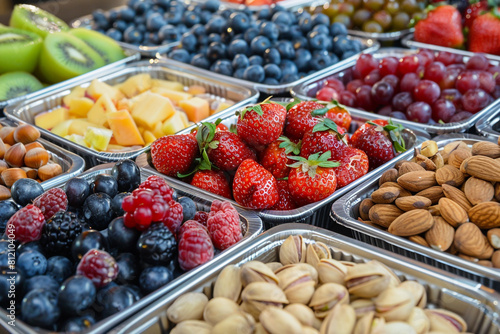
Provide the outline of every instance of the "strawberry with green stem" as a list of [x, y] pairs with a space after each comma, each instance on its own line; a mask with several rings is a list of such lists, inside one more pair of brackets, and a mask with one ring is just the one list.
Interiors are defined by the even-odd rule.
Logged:
[[462, 30], [461, 14], [454, 6], [448, 5], [442, 5], [440, 6], [429, 6], [427, 12], [427, 17], [421, 20], [416, 23], [414, 36], [415, 40], [419, 42], [448, 47], [457, 48], [463, 46], [464, 38]]
[[329, 109], [326, 114], [325, 113], [326, 117], [332, 120], [340, 127], [341, 127], [347, 131], [350, 127], [351, 122], [352, 118], [349, 112], [344, 105], [340, 104], [337, 100], [333, 100], [327, 103], [319, 102], [326, 105], [324, 106]]
[[184, 134], [182, 135], [170, 135], [159, 138], [152, 143], [150, 147], [150, 152], [153, 165], [160, 172], [169, 176], [176, 177], [180, 174], [184, 174], [189, 172], [199, 155], [198, 145], [194, 135], [190, 134]]
[[500, 11], [497, 6], [490, 11], [478, 16], [472, 23], [470, 27], [469, 38], [469, 51], [476, 52], [490, 53], [491, 54], [500, 55]]
[[329, 151], [331, 152], [331, 160], [336, 160], [341, 151], [348, 145], [343, 129], [339, 127], [334, 121], [328, 118], [326, 118], [321, 120], [311, 129], [304, 134], [302, 144], [300, 155], [305, 158], [309, 157], [311, 154], [322, 153]]
[[251, 159], [245, 159], [239, 166], [235, 174], [233, 181], [233, 197], [237, 203], [245, 207], [253, 209], [268, 209], [275, 205], [279, 199], [279, 194], [276, 180], [273, 175], [258, 163]]
[[263, 152], [261, 156], [260, 162], [262, 166], [272, 173], [274, 177], [278, 179], [287, 177], [290, 169], [288, 165], [293, 162], [288, 158], [288, 154], [299, 155], [301, 148], [301, 140], [297, 143], [290, 141], [287, 137], [281, 136], [275, 141], [268, 145]]

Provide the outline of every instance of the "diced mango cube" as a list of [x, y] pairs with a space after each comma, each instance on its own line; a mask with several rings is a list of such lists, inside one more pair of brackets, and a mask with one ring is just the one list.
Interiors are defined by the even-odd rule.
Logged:
[[40, 127], [44, 129], [51, 129], [60, 123], [64, 121], [69, 119], [69, 113], [67, 108], [61, 107], [48, 112], [42, 113], [35, 116], [34, 119], [35, 125]]
[[234, 104], [225, 101], [224, 102], [220, 102], [217, 107], [211, 114], [214, 114], [221, 111], [226, 109], [232, 106]]
[[195, 95], [205, 94], [206, 92], [206, 91], [205, 87], [197, 85], [193, 85], [189, 87], [187, 91], [189, 93]]
[[[154, 134], [155, 137], [159, 138], [165, 135], [162, 128], [163, 124], [164, 123], [160, 122], [155, 124], [154, 128], [149, 130]], [[144, 130], [143, 133], [147, 131], [149, 131], [148, 130]]]
[[157, 138], [152, 132], [146, 130], [145, 132], [144, 130], [143, 136], [145, 143], [145, 145], [149, 145], [154, 142]]
[[112, 101], [117, 101], [124, 97], [123, 93], [115, 87], [111, 86], [106, 83], [96, 79], [94, 79], [86, 90], [86, 95], [90, 97], [96, 101], [103, 95], [107, 95]]
[[116, 102], [116, 109], [119, 110], [126, 110], [130, 112], [132, 109], [132, 104], [131, 100], [127, 99], [128, 98], [124, 98]]
[[154, 87], [150, 90], [154, 93], [156, 93], [168, 98], [175, 104], [178, 105], [180, 101], [185, 100], [192, 98], [192, 94], [187, 93], [185, 92], [177, 91], [169, 89], [162, 87]]
[[77, 135], [81, 135], [83, 136], [87, 128], [90, 127], [105, 128], [102, 126], [100, 126], [92, 122], [85, 118], [80, 118], [76, 119], [72, 119], [69, 126], [68, 131], [68, 135], [77, 134]]
[[63, 105], [65, 106], [69, 106], [71, 100], [75, 98], [80, 98], [85, 96], [85, 88], [80, 86], [76, 86], [78, 87], [73, 88], [69, 94], [63, 97]]
[[86, 97], [79, 97], [81, 98], [77, 98], [70, 100], [68, 107], [71, 114], [80, 117], [85, 118], [90, 109], [94, 106], [94, 100], [91, 99]]
[[152, 84], [150, 74], [138, 74], [129, 78], [123, 83], [118, 87], [119, 89], [126, 97], [131, 98], [145, 91], [150, 89]]
[[134, 104], [132, 111], [132, 116], [135, 121], [137, 125], [142, 126], [149, 129], [153, 129], [156, 124], [168, 118], [173, 115], [175, 111], [174, 107], [169, 99], [158, 94], [148, 92], [144, 97]]
[[85, 147], [89, 147], [89, 146], [84, 139], [85, 138], [81, 135], [75, 134], [71, 134], [73, 135], [69, 135], [65, 136], [65, 138], [77, 144], [81, 145]]
[[130, 113], [126, 110], [120, 110], [115, 112], [106, 114], [107, 120], [110, 128], [113, 132], [113, 136], [116, 141], [118, 145], [126, 146], [139, 145], [143, 146], [145, 143]]
[[190, 121], [198, 122], [208, 117], [210, 114], [209, 104], [207, 100], [199, 97], [194, 97], [187, 100], [183, 100], [179, 102], [179, 106], [185, 111]]
[[111, 130], [94, 127], [88, 127], [84, 135], [84, 140], [89, 146], [89, 147], [99, 151], [105, 151], [113, 134]]
[[179, 131], [185, 128], [186, 127], [184, 121], [183, 122], [183, 117], [181, 112], [176, 112], [176, 113], [166, 120], [164, 122], [162, 128], [162, 132], [166, 135], [174, 134]]
[[172, 90], [179, 91], [184, 91], [184, 87], [181, 83], [173, 81], [158, 79], [153, 79], [152, 82], [152, 87], [161, 87]]
[[51, 129], [51, 132], [62, 137], [69, 135], [69, 129], [73, 120], [67, 120], [58, 124]]
[[87, 117], [89, 121], [94, 123], [100, 126], [103, 126], [107, 125], [106, 113], [111, 112], [115, 112], [117, 111], [115, 106], [111, 100], [107, 95], [102, 95], [96, 102], [92, 108], [91, 108], [87, 114]]

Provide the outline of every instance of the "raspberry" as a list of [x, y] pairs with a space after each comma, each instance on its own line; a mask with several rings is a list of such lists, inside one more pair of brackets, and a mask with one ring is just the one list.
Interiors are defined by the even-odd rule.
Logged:
[[169, 203], [173, 198], [173, 190], [167, 183], [164, 179], [158, 176], [154, 175], [148, 177], [145, 181], [140, 184], [139, 188], [144, 189], [142, 188], [149, 189], [150, 189], [157, 192], [162, 195], [165, 201], [165, 202]]
[[63, 189], [59, 188], [53, 188], [48, 190], [41, 195], [36, 198], [32, 203], [39, 208], [40, 208], [45, 218], [45, 220], [49, 220], [56, 212], [61, 211], [65, 211], [67, 207], [68, 203], [67, 195]]
[[183, 208], [181, 204], [173, 200], [168, 202], [170, 207], [167, 211], [165, 220], [163, 222], [169, 229], [173, 235], [177, 238], [179, 230], [183, 220]]
[[82, 275], [90, 279], [97, 288], [105, 286], [117, 277], [119, 268], [115, 260], [111, 255], [104, 251], [95, 249], [91, 249], [81, 259], [76, 271], [78, 275]]
[[222, 250], [226, 249], [242, 239], [242, 235], [239, 216], [237, 211], [230, 202], [226, 201], [214, 200], [212, 203], [207, 222], [207, 227], [215, 247]]
[[207, 225], [208, 216], [208, 212], [202, 211], [197, 211], [193, 219], [201, 224], [206, 227]]
[[8, 221], [6, 226], [7, 226], [5, 233], [10, 235], [12, 228], [14, 231], [14, 239], [23, 243], [39, 240], [42, 234], [43, 225], [45, 224], [45, 219], [43, 214], [41, 210], [36, 206], [30, 204], [16, 212]]
[[152, 265], [168, 265], [174, 259], [177, 252], [177, 244], [173, 234], [170, 231], [163, 223], [155, 223], [142, 233], [137, 242], [137, 249], [141, 259], [145, 262]]
[[80, 220], [75, 213], [68, 211], [59, 211], [52, 216], [45, 224], [43, 227], [40, 242], [48, 252], [55, 254], [60, 254], [69, 251], [73, 242], [82, 231], [82, 226]]
[[137, 230], [142, 231], [148, 228], [152, 222], [164, 222], [167, 217], [167, 213], [169, 212], [169, 207], [167, 203], [161, 195], [153, 190], [144, 188], [138, 188], [132, 192], [132, 194], [124, 198], [122, 203], [122, 207], [125, 212], [124, 221], [125, 226], [129, 228], [136, 228]]
[[205, 226], [194, 220], [189, 220], [185, 222], [184, 222], [180, 228], [179, 231], [178, 237], [181, 238], [182, 238], [182, 234], [186, 231], [192, 229], [200, 228], [206, 231], [208, 235], [208, 230]]
[[214, 255], [214, 248], [210, 237], [206, 231], [200, 228], [193, 228], [185, 230], [181, 237], [179, 243], [179, 252], [178, 259], [180, 267], [185, 271], [190, 270], [213, 259]]

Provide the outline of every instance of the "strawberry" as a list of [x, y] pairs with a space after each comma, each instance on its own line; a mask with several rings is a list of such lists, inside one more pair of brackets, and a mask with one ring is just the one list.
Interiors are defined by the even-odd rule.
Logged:
[[319, 201], [333, 194], [337, 186], [337, 181], [334, 167], [340, 166], [338, 162], [328, 161], [332, 154], [328, 151], [320, 155], [319, 152], [310, 156], [307, 159], [303, 157], [291, 157], [291, 159], [298, 161], [293, 164], [288, 179], [289, 191], [298, 207]]
[[461, 47], [464, 41], [464, 37], [462, 32], [461, 17], [460, 12], [454, 7], [450, 5], [442, 5], [431, 9], [428, 13], [426, 18], [419, 21], [415, 26], [415, 31], [414, 36], [415, 40], [419, 42], [449, 47]]
[[352, 146], [365, 152], [369, 158], [370, 169], [374, 169], [395, 157], [396, 154], [405, 151], [405, 143], [401, 135], [402, 125], [391, 123], [393, 121], [377, 120], [367, 122], [355, 131], [351, 138]]
[[[324, 115], [327, 109], [324, 105], [314, 101], [304, 101], [297, 104], [288, 110], [285, 123], [285, 135], [291, 139], [302, 139], [304, 133], [314, 126], [318, 121], [317, 116]], [[318, 112], [314, 111], [318, 110]]]
[[291, 153], [297, 156], [300, 152], [301, 140], [297, 143], [293, 143], [286, 137], [282, 136], [272, 143], [267, 146], [263, 153], [261, 157], [260, 162], [264, 168], [271, 172], [275, 178], [283, 178], [287, 177], [290, 169], [288, 165], [293, 162], [286, 156]]
[[325, 106], [329, 109], [327, 115], [328, 118], [333, 120], [338, 126], [343, 128], [345, 129], [349, 129], [351, 124], [352, 118], [348, 110], [342, 105], [335, 100], [333, 100]]
[[351, 147], [345, 147], [336, 159], [341, 163], [339, 167], [335, 168], [335, 172], [337, 179], [337, 189], [341, 188], [347, 185], [366, 174], [369, 169], [369, 162], [368, 157], [364, 151]]
[[154, 141], [151, 145], [151, 156], [154, 167], [160, 172], [169, 176], [175, 177], [179, 174], [184, 174], [188, 172], [199, 154], [198, 144], [193, 134], [184, 134], [182, 135], [171, 135], [162, 137]]
[[230, 186], [227, 175], [223, 171], [217, 170], [199, 170], [195, 172], [195, 173], [190, 183], [192, 185], [210, 192], [230, 199], [232, 198], [231, 193]]
[[279, 138], [283, 131], [287, 111], [285, 107], [277, 103], [269, 102], [266, 99], [263, 103], [250, 107], [244, 109], [239, 115], [236, 126], [238, 135], [247, 143], [252, 146], [268, 145]]
[[276, 180], [273, 175], [258, 163], [251, 159], [246, 159], [239, 166], [234, 177], [233, 184], [233, 195], [236, 202], [241, 205], [253, 209], [267, 209], [273, 206], [279, 200], [279, 195]]
[[472, 26], [473, 21], [483, 12], [488, 10], [488, 2], [483, 0], [472, 3], [473, 1], [471, 0], [469, 5], [466, 9], [464, 13], [464, 26], [468, 28]]
[[290, 193], [287, 179], [280, 179], [282, 180], [277, 180], [277, 185], [279, 193], [279, 199], [277, 203], [272, 207], [269, 209], [274, 210], [291, 210], [296, 208], [296, 206], [291, 194]]
[[309, 157], [311, 154], [322, 153], [329, 151], [331, 152], [331, 159], [335, 160], [337, 155], [348, 145], [343, 134], [343, 129], [339, 128], [335, 122], [327, 118], [322, 120], [311, 129], [304, 134], [300, 155], [305, 158]]
[[471, 25], [469, 35], [469, 51], [476, 52], [480, 52], [500, 55], [500, 11], [496, 8], [485, 14], [478, 16]]

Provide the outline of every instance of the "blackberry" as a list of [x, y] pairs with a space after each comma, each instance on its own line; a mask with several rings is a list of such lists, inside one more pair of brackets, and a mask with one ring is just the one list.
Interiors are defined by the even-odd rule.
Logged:
[[142, 233], [137, 243], [137, 249], [142, 260], [152, 265], [168, 265], [175, 257], [177, 253], [177, 244], [174, 236], [166, 226], [162, 223], [152, 223], [149, 228]]
[[73, 242], [82, 231], [82, 226], [81, 221], [75, 213], [68, 211], [60, 211], [55, 214], [44, 225], [40, 242], [49, 253], [56, 254], [62, 254], [70, 250]]

